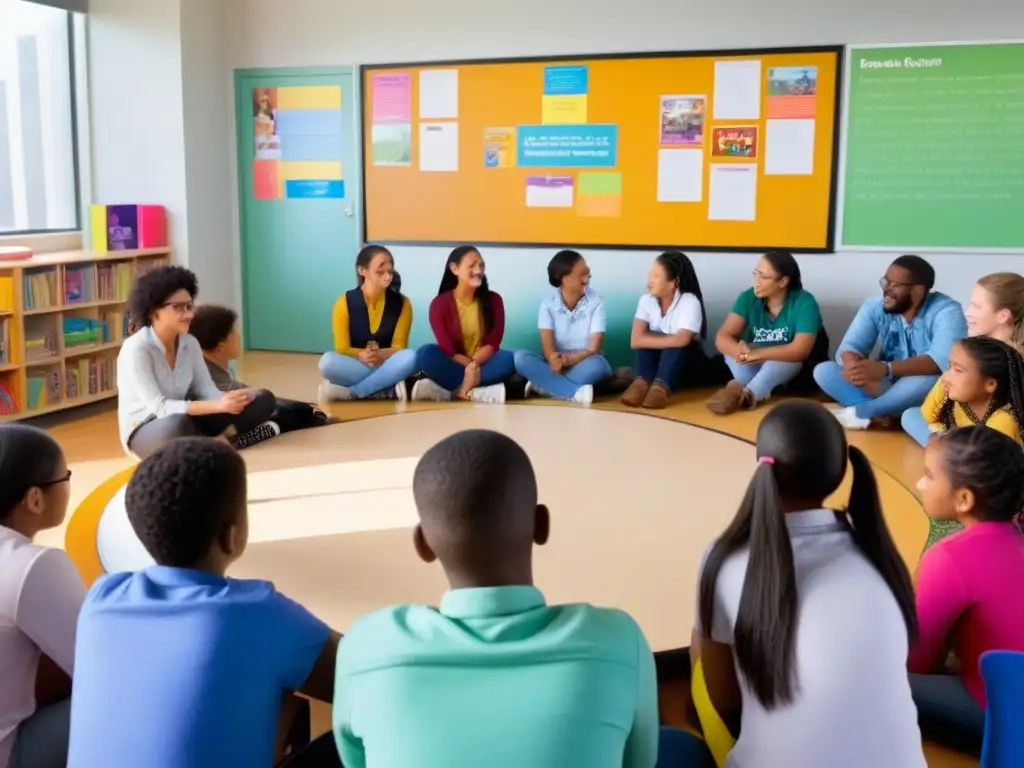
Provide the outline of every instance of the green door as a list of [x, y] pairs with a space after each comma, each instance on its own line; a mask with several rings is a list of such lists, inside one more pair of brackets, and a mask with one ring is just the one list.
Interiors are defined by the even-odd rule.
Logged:
[[335, 299], [354, 284], [354, 259], [358, 246], [357, 94], [351, 68], [307, 70], [244, 70], [235, 72], [236, 118], [244, 330], [245, 347], [252, 349], [304, 352], [321, 352], [332, 348], [331, 313]]

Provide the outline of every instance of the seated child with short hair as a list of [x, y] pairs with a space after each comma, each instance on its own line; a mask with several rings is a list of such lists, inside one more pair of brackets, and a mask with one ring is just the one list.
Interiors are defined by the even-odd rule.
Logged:
[[[202, 349], [207, 367], [216, 386], [223, 391], [249, 389], [248, 385], [236, 379], [231, 369], [233, 361], [241, 356], [241, 337], [237, 328], [238, 315], [234, 310], [221, 305], [205, 304], [197, 307], [189, 331], [198, 341]], [[328, 425], [336, 421], [312, 404], [291, 400], [276, 398], [276, 408], [270, 419], [279, 433]]]
[[68, 767], [145, 766], [149, 768], [223, 768], [227, 766], [272, 766], [283, 754], [277, 735], [280, 717], [294, 691], [328, 703], [332, 699], [336, 649], [339, 635], [301, 606], [277, 592], [270, 582], [227, 578], [225, 570], [243, 554], [248, 538], [246, 467], [240, 455], [230, 446], [210, 438], [178, 438], [145, 459], [136, 469], [125, 494], [126, 512], [135, 534], [158, 565], [136, 572], [107, 574], [99, 578], [89, 592], [79, 617]]
[[549, 606], [533, 583], [532, 550], [549, 539], [549, 511], [538, 503], [537, 482], [528, 456], [512, 439], [495, 432], [469, 429], [442, 440], [423, 456], [414, 472], [413, 491], [420, 518], [413, 540], [418, 556], [426, 562], [440, 561], [452, 587], [438, 607], [399, 605], [361, 617], [339, 645], [333, 723], [339, 755], [346, 768], [447, 768], [451, 766], [485, 766], [489, 768], [654, 767], [658, 755], [659, 727], [656, 674], [652, 652], [636, 622], [622, 611], [579, 604]]

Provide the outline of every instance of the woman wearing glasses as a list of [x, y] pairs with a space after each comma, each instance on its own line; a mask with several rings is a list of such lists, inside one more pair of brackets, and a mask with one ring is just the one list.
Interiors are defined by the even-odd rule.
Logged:
[[119, 426], [121, 439], [126, 449], [142, 459], [177, 437], [200, 435], [215, 437], [241, 448], [277, 435], [274, 425], [268, 423], [275, 406], [274, 394], [266, 390], [245, 389], [222, 392], [213, 382], [197, 340], [188, 333], [198, 288], [195, 274], [177, 265], [155, 268], [137, 280], [129, 298], [127, 307], [134, 332], [122, 345], [117, 366]]
[[[822, 321], [819, 307], [814, 296], [803, 288], [799, 266], [792, 254], [784, 251], [770, 251], [760, 259], [753, 273], [753, 286], [740, 294], [716, 337], [716, 348], [722, 353], [734, 379], [708, 400], [707, 407], [713, 414], [726, 415], [745, 408], [753, 408], [770, 397], [775, 389], [793, 380], [809, 361], [818, 362], [827, 356], [827, 338], [822, 333]], [[824, 343], [818, 344], [820, 334]], [[815, 352], [819, 359], [811, 359]]]
[[12, 768], [62, 768], [66, 765], [69, 730], [71, 682], [73, 673], [77, 618], [86, 592], [81, 577], [64, 551], [36, 545], [32, 540], [41, 531], [62, 525], [68, 505], [71, 473], [59, 445], [46, 432], [30, 426], [13, 424], [0, 426], [0, 628], [0, 669], [4, 670], [0, 687], [0, 765]]

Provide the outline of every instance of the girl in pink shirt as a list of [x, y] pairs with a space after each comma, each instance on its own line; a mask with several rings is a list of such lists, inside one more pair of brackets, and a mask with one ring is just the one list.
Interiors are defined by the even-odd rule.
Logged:
[[920, 635], [910, 651], [908, 666], [923, 735], [961, 749], [979, 751], [984, 730], [985, 690], [979, 669], [979, 657], [988, 650], [1024, 651], [1024, 617], [1014, 585], [1024, 582], [1024, 537], [1018, 527], [1024, 494], [1024, 453], [1012, 438], [987, 427], [975, 426], [951, 430], [932, 439], [926, 449], [924, 475], [918, 483], [925, 512], [934, 519], [959, 521], [965, 529], [938, 542], [922, 556], [916, 576], [916, 600]]

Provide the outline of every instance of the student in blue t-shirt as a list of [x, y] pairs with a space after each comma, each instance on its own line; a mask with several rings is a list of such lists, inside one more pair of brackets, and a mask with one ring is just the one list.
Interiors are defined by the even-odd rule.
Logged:
[[[734, 379], [708, 400], [707, 407], [713, 414], [726, 415], [745, 408], [753, 408], [770, 397], [773, 391], [794, 379], [815, 352], [822, 326], [820, 310], [815, 297], [803, 288], [799, 265], [790, 252], [770, 251], [760, 259], [753, 273], [753, 286], [740, 294], [716, 336], [716, 348], [722, 353]], [[822, 358], [827, 355], [827, 338], [818, 348]]]
[[158, 565], [136, 573], [115, 573], [101, 577], [89, 592], [79, 617], [68, 768], [101, 768], [141, 766], [148, 768], [271, 768], [282, 756], [277, 736], [283, 711], [294, 710], [290, 693], [298, 691], [314, 699], [331, 702], [338, 635], [302, 607], [277, 592], [269, 582], [226, 578], [225, 571], [245, 550], [248, 533], [245, 464], [229, 445], [207, 438], [183, 438], [167, 444], [140, 464], [128, 485], [124, 502], [134, 532]]

